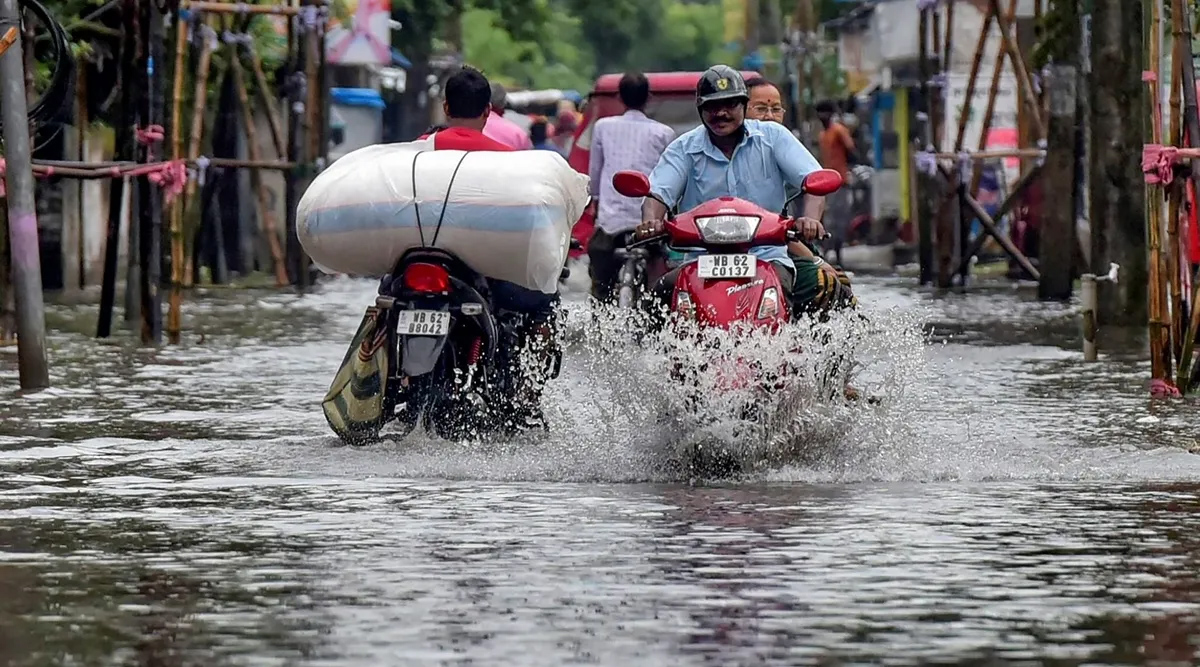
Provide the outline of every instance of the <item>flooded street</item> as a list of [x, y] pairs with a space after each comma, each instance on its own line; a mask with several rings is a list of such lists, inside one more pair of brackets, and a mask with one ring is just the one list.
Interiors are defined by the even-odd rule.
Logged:
[[1200, 454], [1200, 402], [1149, 402], [1143, 338], [1102, 339], [1100, 364], [1082, 364], [1075, 313], [999, 282], [966, 295], [932, 296], [907, 278], [862, 279], [858, 291], [877, 325], [889, 329], [862, 378], [862, 388], [890, 396], [882, 408], [855, 407], [852, 423], [830, 422], [819, 461], [785, 463], [738, 481], [696, 484], [665, 474], [653, 462], [678, 434], [658, 420], [659, 390], [575, 345], [548, 397], [551, 432], [544, 441], [470, 447], [428, 439], [350, 449], [331, 435], [318, 406], [375, 285], [338, 279], [305, 296], [248, 290], [210, 290], [185, 302], [185, 346], [143, 351], [127, 338], [94, 341], [95, 306], [49, 306], [54, 390], [18, 396], [15, 349], [0, 349], [0, 665], [389, 665], [1196, 664], [1200, 659]]

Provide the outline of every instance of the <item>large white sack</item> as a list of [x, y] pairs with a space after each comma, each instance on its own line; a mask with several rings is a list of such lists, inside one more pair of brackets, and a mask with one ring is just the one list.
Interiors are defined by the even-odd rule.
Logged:
[[568, 255], [571, 229], [588, 203], [588, 177], [573, 170], [557, 152], [536, 150], [509, 152], [433, 151], [431, 139], [406, 143], [368, 146], [343, 156], [315, 178], [298, 203], [297, 230], [300, 242], [315, 264], [326, 272], [376, 276], [390, 272], [401, 255], [413, 247], [430, 246], [448, 250], [485, 277], [504, 280], [545, 293], [557, 292], [559, 275]]

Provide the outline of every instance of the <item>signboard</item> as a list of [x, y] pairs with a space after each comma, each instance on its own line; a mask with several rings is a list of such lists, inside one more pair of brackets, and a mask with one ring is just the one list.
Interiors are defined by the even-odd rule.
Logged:
[[[1010, 67], [1006, 67], [1000, 78], [992, 119], [984, 150], [1017, 149], [1019, 97], [1016, 78]], [[967, 105], [966, 94], [969, 78], [968, 73], [950, 73], [947, 78], [945, 105], [944, 129], [941, 150], [945, 152], [953, 152], [963, 108]], [[978, 151], [981, 132], [989, 98], [993, 72], [983, 68], [979, 74], [969, 107], [963, 145], [963, 151]], [[1016, 157], [1004, 161], [1006, 176], [1010, 184], [1020, 177], [1020, 162]]]
[[331, 14], [326, 35], [326, 47], [327, 63], [335, 65], [363, 65], [390, 66], [392, 62], [390, 42], [391, 32], [390, 24], [391, 0], [345, 0], [344, 7], [350, 18], [342, 22]]

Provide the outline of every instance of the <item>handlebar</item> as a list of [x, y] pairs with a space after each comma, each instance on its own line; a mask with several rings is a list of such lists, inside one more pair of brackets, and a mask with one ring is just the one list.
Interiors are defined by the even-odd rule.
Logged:
[[629, 249], [637, 248], [651, 245], [669, 238], [668, 234], [661, 234], [627, 243], [625, 247]]

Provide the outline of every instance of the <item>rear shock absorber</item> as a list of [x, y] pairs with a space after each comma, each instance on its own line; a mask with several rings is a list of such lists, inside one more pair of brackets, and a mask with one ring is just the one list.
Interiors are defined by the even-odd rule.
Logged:
[[474, 366], [480, 359], [482, 348], [482, 338], [477, 336], [473, 340], [470, 345], [467, 358], [468, 366]]

